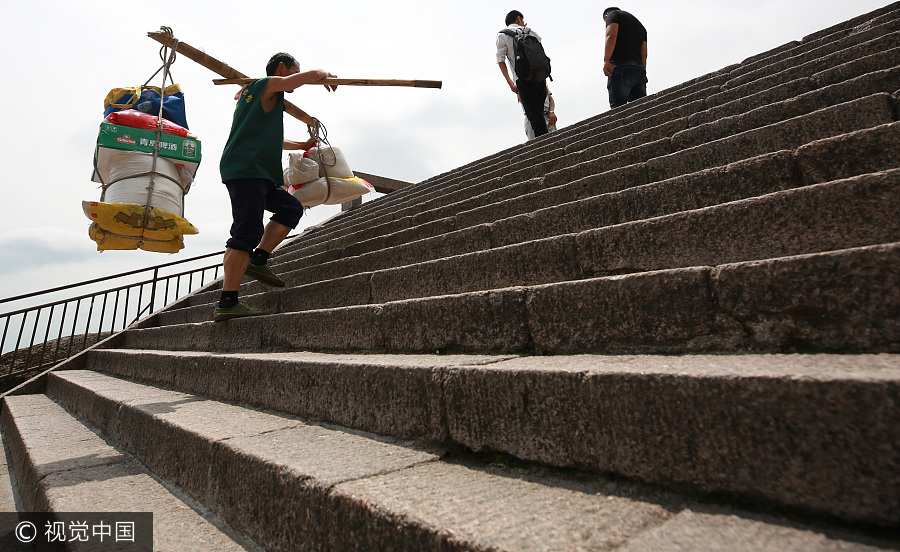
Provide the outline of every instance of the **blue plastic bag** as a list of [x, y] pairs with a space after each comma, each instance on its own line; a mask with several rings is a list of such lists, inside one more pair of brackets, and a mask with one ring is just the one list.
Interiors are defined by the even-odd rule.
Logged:
[[[129, 109], [134, 109], [154, 115], [159, 115], [161, 89], [157, 87], [126, 87], [111, 90], [104, 103], [105, 108], [104, 117], [114, 112]], [[163, 103], [163, 118], [173, 122], [185, 128], [189, 128], [187, 123], [185, 111], [184, 95], [177, 83], [166, 87]]]

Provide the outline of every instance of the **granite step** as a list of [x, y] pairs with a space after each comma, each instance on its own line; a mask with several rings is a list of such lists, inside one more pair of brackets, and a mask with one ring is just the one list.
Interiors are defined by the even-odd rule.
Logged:
[[[720, 197], [733, 187], [738, 191], [731, 199], [750, 197], [751, 189], [766, 190], [766, 182], [781, 182], [783, 187], [795, 186], [794, 179], [799, 178], [807, 185], [896, 167], [896, 157], [890, 153], [898, 147], [897, 122], [821, 141], [815, 141], [794, 151], [792, 155], [782, 152], [714, 168], [652, 184], [664, 194], [663, 188], [674, 187], [687, 190], [699, 182], [709, 182], [711, 187], [717, 179], [739, 179], [714, 192], [707, 188], [701, 193], [710, 198], [692, 201], [682, 191], [670, 190], [672, 197], [671, 206], [662, 201], [647, 211], [647, 216], [657, 216], [687, 207], [692, 208], [712, 204], [713, 197]], [[309, 266], [447, 234], [453, 231], [514, 216], [526, 218], [557, 206], [563, 206], [566, 211], [579, 210], [578, 205], [566, 205], [579, 200], [602, 201], [598, 196], [632, 188], [627, 194], [640, 194], [638, 187], [651, 184], [646, 163], [640, 163], [619, 169], [583, 177], [575, 181], [550, 188], [528, 189], [528, 182], [520, 196], [503, 200], [501, 205], [490, 203], [479, 207], [481, 200], [466, 201], [435, 211], [435, 219], [427, 222], [409, 216], [388, 226], [373, 228], [333, 239], [329, 248], [317, 246], [303, 249], [305, 261]], [[277, 257], [281, 263], [300, 256], [297, 249]], [[618, 222], [633, 220], [620, 216]], [[561, 222], [568, 222], [567, 218], [560, 215]], [[280, 271], [290, 268], [284, 265]]]
[[[635, 189], [645, 197], [618, 197], [572, 204], [571, 209], [521, 220], [513, 218], [490, 225], [482, 225], [404, 248], [389, 249], [281, 275], [291, 287], [244, 298], [254, 304], [275, 312], [321, 309], [538, 284], [703, 265], [717, 265], [828, 251], [900, 241], [900, 168], [843, 180], [786, 190], [748, 199], [616, 225], [615, 216], [630, 209], [644, 213], [657, 197], [666, 202], [672, 199], [666, 191]], [[203, 321], [209, 318], [210, 305], [217, 300], [217, 290], [195, 294], [178, 307], [141, 322], [138, 327]], [[571, 224], [597, 229], [562, 235]], [[697, 196], [691, 189], [684, 194], [692, 199]], [[540, 240], [537, 235], [553, 235]], [[534, 241], [515, 242], [533, 237]]]
[[[769, 144], [767, 134], [783, 131], [787, 135], [771, 137], [777, 142], [791, 137], [798, 129], [790, 127], [788, 119], [799, 125], [816, 125], [796, 137], [822, 138], [808, 133], [825, 131], [829, 121], [816, 123], [816, 118], [842, 116], [822, 109], [826, 105], [843, 112], [853, 109], [874, 110], [872, 125], [896, 121], [888, 106], [872, 106], [880, 100], [874, 98], [855, 104], [847, 102], [868, 91], [893, 91], [900, 69], [900, 64], [896, 68], [867, 74], [845, 83], [832, 85], [782, 102], [774, 106], [760, 108], [739, 116], [693, 127], [688, 131], [686, 123], [674, 127], [667, 123], [662, 134], [651, 136], [641, 133], [586, 149], [556, 160], [554, 164], [568, 164], [566, 168], [552, 172], [540, 180], [539, 170], [529, 167], [525, 172], [514, 172], [514, 177], [496, 177], [490, 181], [476, 183], [468, 187], [398, 211], [393, 209], [378, 217], [363, 217], [355, 220], [354, 226], [337, 226], [327, 234], [306, 236], [282, 249], [282, 255], [305, 256], [316, 253], [334, 254], [334, 250], [359, 240], [416, 227], [473, 207], [520, 195], [524, 192], [545, 189], [635, 163], [643, 163], [650, 157], [661, 157], [669, 162], [707, 150], [730, 146], [741, 137], [746, 140]], [[706, 155], [703, 163], [693, 165], [686, 174], [722, 164]], [[762, 150], [758, 148], [747, 157], [774, 150], [767, 145]], [[865, 128], [862, 121], [855, 127], [846, 127], [849, 131]], [[739, 142], [736, 146], [742, 153], [749, 145]], [[445, 228], [438, 224], [430, 230], [439, 233]], [[742, 154], [734, 153], [726, 161], [735, 161]], [[678, 175], [677, 170], [666, 174], [667, 179]], [[668, 155], [680, 151], [683, 155]], [[794, 140], [793, 147], [801, 145]]]
[[837, 535], [825, 533], [820, 527], [827, 518], [807, 513], [785, 517], [753, 515], [736, 500], [724, 507], [711, 502], [704, 493], [671, 490], [634, 481], [508, 460], [504, 464], [490, 463], [463, 450], [417, 444], [251, 408], [179, 391], [172, 391], [90, 371], [71, 370], [54, 373], [47, 380], [47, 393], [61, 400], [148, 467], [267, 550], [604, 550], [614, 546], [646, 546], [666, 533], [689, 537], [689, 527], [713, 532], [724, 523], [738, 528], [732, 550], [753, 550], [760, 532], [777, 543], [816, 543], [860, 549], [889, 547], [891, 543], [861, 525], [848, 525]]
[[[541, 141], [530, 142], [512, 151], [518, 152], [515, 157], [502, 156], [493, 163], [481, 162], [482, 168], [492, 165], [497, 166], [511, 162], [533, 160], [540, 150], [563, 147], [568, 154], [583, 148], [572, 145], [570, 137], [575, 131], [586, 139], [600, 141], [596, 136], [604, 130], [613, 130], [617, 133], [614, 137], [625, 136], [647, 128], [647, 123], [655, 119], [648, 116], [668, 110], [668, 119], [679, 118], [696, 110], [698, 106], [692, 105], [695, 101], [704, 100], [714, 107], [720, 101], [726, 101], [746, 95], [747, 89], [729, 92], [720, 90], [729, 82], [732, 89], [741, 85], [735, 77], [744, 73], [744, 63], [726, 72], [716, 72], [697, 80], [705, 87], [699, 90], [697, 85], [686, 87], [674, 87], [678, 93], [664, 91], [651, 96], [652, 100], [634, 103], [566, 128], [564, 132], [559, 132], [543, 137]], [[865, 31], [849, 35], [842, 33], [820, 39], [814, 44], [796, 44], [787, 50], [787, 60], [767, 57], [756, 62], [756, 67], [766, 67], [765, 77], [772, 78], [771, 64], [778, 60], [779, 79], [784, 80], [793, 68], [792, 64], [800, 65], [802, 72], [814, 71], [817, 66], [804, 64], [818, 60], [819, 67], [831, 69], [835, 64], [842, 64], [849, 57], [865, 57], [871, 53], [879, 53], [897, 46], [895, 32], [900, 25], [900, 11], [896, 11], [873, 20]], [[844, 64], [849, 67], [866, 65], [857, 61]], [[644, 121], [644, 126], [633, 126], [636, 121]], [[469, 172], [475, 167], [465, 166]], [[850, 48], [851, 56], [844, 53]], [[730, 98], [718, 94], [731, 94]], [[879, 69], [892, 65], [880, 65]]]
[[509, 353], [572, 354], [586, 352], [633, 354], [750, 351], [762, 352], [823, 351], [896, 352], [900, 341], [899, 243], [890, 243], [829, 252], [710, 266], [698, 266], [529, 286], [523, 286], [336, 308], [275, 314], [219, 323], [201, 322], [127, 330], [108, 340], [106, 347], [227, 352], [319, 350], [323, 351]]
[[497, 451], [544, 465], [613, 474], [668, 486], [682, 485], [712, 493], [733, 493], [833, 516], [889, 526], [900, 524], [897, 455], [900, 451], [900, 411], [891, 406], [900, 388], [900, 358], [896, 355], [760, 355], [616, 356], [586, 355], [542, 357], [487, 355], [364, 355], [311, 353], [221, 354], [142, 350], [93, 350], [80, 363], [98, 372], [176, 388], [182, 391], [402, 439], [413, 439], [443, 446], [462, 446], [475, 451]]
[[251, 541], [218, 523], [213, 523], [208, 512], [187, 503], [130, 455], [111, 445], [46, 395], [5, 396], [2, 408], [2, 428], [17, 480], [24, 511], [65, 513], [84, 512], [153, 512], [153, 550], [235, 551], [259, 550]]
[[[892, 26], [900, 26], [900, 20], [868, 30], [865, 36], [886, 35], [858, 46], [856, 54], [862, 58], [846, 63], [846, 52], [837, 52], [823, 60], [813, 60], [818, 64], [803, 68], [799, 75], [811, 74], [797, 80], [798, 72], [788, 69], [777, 77], [779, 87], [764, 86], [760, 89], [767, 94], [766, 98], [754, 98], [765, 103], [782, 100], [789, 96], [776, 96], [780, 92], [794, 95], [837, 82], [836, 77], [846, 80], [868, 72], [896, 66], [898, 40]], [[664, 134], [673, 121], [691, 115], [694, 119], [703, 115], [703, 110], [724, 101], [732, 110], [737, 106], [746, 106], [746, 96], [758, 96], [745, 88], [739, 86], [737, 90], [720, 91], [710, 88], [696, 92], [696, 102], [691, 101], [692, 97], [678, 98], [679, 110], [666, 112], [667, 117], [643, 117], [644, 124], [635, 126], [634, 121], [629, 121], [630, 115], [620, 116], [616, 121], [607, 123], [613, 130], [613, 135], [592, 129], [585, 140], [578, 141], [574, 144], [565, 144], [570, 132], [558, 133], [555, 144], [556, 154], [561, 146], [566, 154], [613, 139], [632, 136], [653, 125], [660, 119], [668, 122], [656, 128], [656, 134]], [[542, 156], [552, 156], [552, 153], [531, 151], [539, 145], [535, 143], [523, 145], [515, 159], [503, 155], [493, 163], [486, 163], [484, 170], [463, 172], [465, 182], [477, 177], [481, 180], [490, 179], [483, 174], [492, 166], [508, 170], [510, 163], [522, 162], [532, 164]], [[705, 116], [704, 122], [715, 120], [725, 115], [732, 116], [742, 112], [717, 110]], [[416, 195], [405, 194], [391, 198], [389, 202], [399, 201], [402, 197], [408, 202], [425, 199]], [[795, 86], [784, 86], [783, 81], [792, 81]], [[551, 148], [544, 140], [540, 147], [544, 149]], [[732, 101], [735, 97], [743, 100], [741, 104]], [[759, 107], [763, 103], [755, 103], [752, 107]], [[420, 189], [430, 187], [423, 183]]]

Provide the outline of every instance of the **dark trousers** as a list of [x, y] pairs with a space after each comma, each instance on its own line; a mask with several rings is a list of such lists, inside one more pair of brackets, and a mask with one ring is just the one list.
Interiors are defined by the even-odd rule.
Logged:
[[536, 137], [549, 133], [543, 113], [543, 109], [547, 94], [546, 81], [542, 81], [538, 83], [518, 79], [516, 83], [522, 105]]
[[618, 107], [647, 95], [646, 86], [648, 80], [646, 74], [646, 70], [642, 64], [633, 62], [626, 62], [628, 63], [614, 66], [612, 76], [608, 78], [608, 87], [610, 107], [614, 108]]
[[233, 222], [231, 229], [231, 237], [226, 243], [226, 247], [252, 253], [262, 238], [265, 230], [263, 221], [264, 211], [270, 211], [274, 215], [269, 219], [295, 229], [304, 211], [302, 204], [282, 187], [278, 186], [270, 180], [261, 178], [249, 178], [224, 181], [231, 199]]

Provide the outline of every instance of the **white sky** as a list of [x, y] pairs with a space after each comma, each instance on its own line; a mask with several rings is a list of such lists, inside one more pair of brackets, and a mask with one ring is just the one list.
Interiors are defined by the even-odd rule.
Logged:
[[[145, 35], [163, 25], [173, 28], [176, 37], [251, 76], [263, 76], [265, 63], [276, 50], [293, 53], [304, 69], [323, 68], [341, 77], [442, 80], [443, 89], [342, 87], [334, 95], [314, 86], [300, 88], [287, 98], [325, 124], [332, 145], [342, 148], [352, 169], [415, 183], [525, 141], [522, 113], [494, 61], [494, 40], [508, 11], [516, 8], [542, 37], [553, 68], [553, 88], [560, 128], [608, 110], [602, 66], [603, 4], [584, 1], [449, 2], [395, 1], [257, 1], [207, 0], [178, 3], [113, 4], [94, 0], [3, 2], [4, 33], [0, 34], [0, 64], [7, 84], [0, 89], [0, 108], [4, 129], [0, 138], [0, 179], [6, 203], [0, 223], [0, 298], [21, 294], [221, 250], [228, 236], [230, 210], [227, 192], [219, 180], [218, 161], [229, 131], [236, 87], [212, 85], [215, 74], [180, 55], [171, 71], [185, 93], [188, 124], [202, 142], [203, 156], [195, 184], [185, 201], [185, 215], [201, 232], [185, 238], [186, 248], [174, 256], [137, 250], [97, 252], [81, 208], [81, 200], [99, 200], [99, 190], [91, 180], [92, 158], [106, 95], [111, 88], [143, 84], [160, 65], [159, 44]], [[648, 30], [648, 93], [654, 93], [888, 4], [885, 0], [634, 1], [615, 4], [637, 16]], [[340, 207], [320, 207], [307, 211], [298, 230], [336, 214]], [[286, 115], [286, 138], [306, 139], [306, 126]]]

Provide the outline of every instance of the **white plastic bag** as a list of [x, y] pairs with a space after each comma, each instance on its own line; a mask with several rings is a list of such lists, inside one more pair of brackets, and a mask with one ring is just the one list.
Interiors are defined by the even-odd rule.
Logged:
[[298, 186], [316, 180], [319, 176], [319, 166], [317, 162], [310, 158], [305, 158], [302, 153], [290, 153], [288, 166], [284, 171], [284, 184]]

